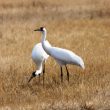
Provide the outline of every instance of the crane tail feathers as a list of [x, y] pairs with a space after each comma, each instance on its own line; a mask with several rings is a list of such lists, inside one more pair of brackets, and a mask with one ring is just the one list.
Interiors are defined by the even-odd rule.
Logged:
[[85, 69], [84, 63], [82, 66], [81, 64], [81, 68], [84, 69]]
[[84, 62], [81, 62], [80, 65], [81, 68], [84, 69], [85, 69], [85, 67]]

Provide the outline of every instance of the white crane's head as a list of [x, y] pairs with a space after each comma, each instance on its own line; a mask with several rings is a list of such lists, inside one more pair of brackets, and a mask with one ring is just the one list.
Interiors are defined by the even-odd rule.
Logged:
[[42, 67], [41, 65], [40, 69], [36, 70], [37, 71], [32, 72], [32, 74], [29, 80], [27, 81], [29, 82], [35, 77], [40, 75], [42, 72]]
[[45, 32], [47, 30], [43, 27], [41, 27], [38, 29], [33, 30], [36, 31]]
[[32, 74], [29, 80], [27, 81], [29, 82], [35, 77], [41, 74], [41, 70], [37, 70], [37, 71], [32, 72]]

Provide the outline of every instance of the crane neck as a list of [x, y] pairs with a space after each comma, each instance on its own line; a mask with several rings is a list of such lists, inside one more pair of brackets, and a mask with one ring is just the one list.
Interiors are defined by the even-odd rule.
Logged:
[[42, 41], [41, 42], [45, 41], [46, 39], [47, 31], [46, 30], [42, 32]]
[[49, 56], [50, 54], [50, 47], [51, 49], [50, 44], [49, 46], [46, 42], [46, 38], [47, 32], [45, 29], [42, 33], [42, 41], [41, 39], [42, 46], [45, 51]]
[[35, 74], [36, 76], [42, 73], [42, 64], [38, 66], [38, 70], [36, 70]]

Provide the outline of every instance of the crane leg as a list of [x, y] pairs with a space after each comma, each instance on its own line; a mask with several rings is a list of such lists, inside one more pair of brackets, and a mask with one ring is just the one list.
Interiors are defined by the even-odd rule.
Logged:
[[44, 60], [43, 69], [43, 85], [44, 87], [44, 82], [45, 70], [45, 62]]
[[43, 69], [43, 73], [45, 73], [45, 62], [44, 60]]
[[39, 84], [40, 82], [40, 73], [39, 75]]
[[65, 65], [67, 73], [67, 79], [69, 83], [69, 72], [67, 66]]
[[61, 81], [63, 84], [63, 74], [62, 67], [60, 67], [61, 71]]

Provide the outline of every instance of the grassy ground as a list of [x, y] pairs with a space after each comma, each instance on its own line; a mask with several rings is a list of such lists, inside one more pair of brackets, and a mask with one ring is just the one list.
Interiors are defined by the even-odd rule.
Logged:
[[[16, 1], [10, 0], [0, 1], [0, 51], [0, 108], [2, 110], [10, 109], [23, 110], [67, 110], [109, 110], [110, 108], [110, 17], [110, 2], [109, 0], [103, 1], [105, 0], [81, 0], [77, 1], [73, 0], [68, 1], [64, 0], [54, 1], [49, 0], [43, 1], [31, 1], [25, 0], [21, 1], [15, 0]], [[67, 83], [66, 74], [64, 74], [64, 82], [65, 83], [61, 84], [60, 79], [60, 71], [59, 67], [55, 61], [50, 57], [46, 63], [46, 69], [45, 86], [43, 89], [42, 82], [42, 78], [40, 84], [37, 77], [29, 84], [27, 82], [32, 72], [37, 69], [31, 58], [31, 52], [34, 45], [39, 42], [41, 38], [41, 34], [33, 31], [33, 30], [41, 26], [46, 26], [48, 33], [47, 38], [52, 45], [60, 47], [69, 49], [81, 56], [84, 60], [86, 68], [84, 71], [79, 68], [75, 66], [68, 65], [70, 73], [70, 84]]]

